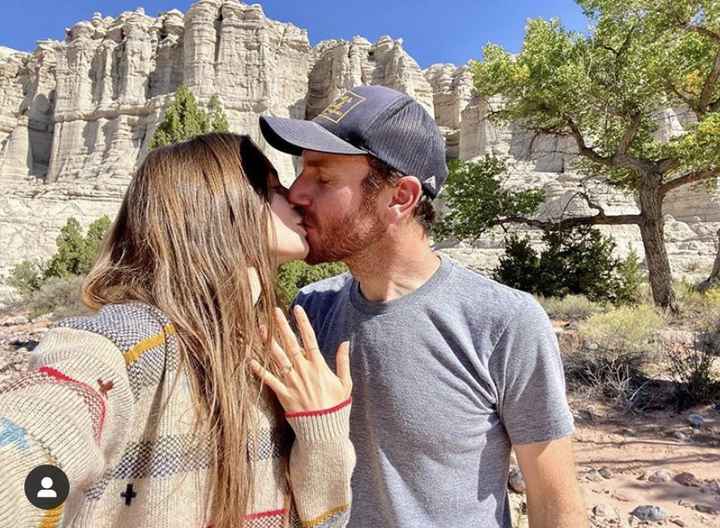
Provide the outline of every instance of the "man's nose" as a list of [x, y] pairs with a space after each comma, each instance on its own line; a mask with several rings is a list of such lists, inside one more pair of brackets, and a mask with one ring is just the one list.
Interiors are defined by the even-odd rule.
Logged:
[[311, 198], [306, 185], [303, 183], [302, 172], [295, 180], [289, 189], [287, 198], [290, 203], [295, 206], [305, 207], [310, 204]]

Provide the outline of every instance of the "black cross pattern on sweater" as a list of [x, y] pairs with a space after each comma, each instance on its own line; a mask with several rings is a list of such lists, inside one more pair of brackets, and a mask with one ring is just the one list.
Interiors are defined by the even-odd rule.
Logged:
[[136, 497], [137, 495], [138, 494], [133, 491], [133, 484], [128, 484], [125, 492], [121, 493], [121, 498], [122, 496], [125, 500], [125, 504], [130, 507], [132, 499]]

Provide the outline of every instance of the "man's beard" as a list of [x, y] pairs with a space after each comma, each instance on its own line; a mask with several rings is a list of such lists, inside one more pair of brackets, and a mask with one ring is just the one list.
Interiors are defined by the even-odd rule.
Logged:
[[313, 241], [308, 237], [310, 249], [305, 261], [310, 264], [317, 264], [325, 262], [346, 261], [377, 242], [382, 236], [386, 229], [374, 208], [376, 195], [367, 192], [361, 204], [358, 209], [330, 222], [326, 219], [321, 232], [317, 229], [320, 225], [316, 218], [311, 217], [307, 212], [303, 212], [304, 217], [320, 236], [319, 240]]

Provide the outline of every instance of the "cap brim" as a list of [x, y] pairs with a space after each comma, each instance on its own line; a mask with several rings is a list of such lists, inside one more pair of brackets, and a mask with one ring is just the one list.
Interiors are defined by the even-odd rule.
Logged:
[[315, 122], [311, 121], [261, 116], [260, 121], [260, 128], [263, 135], [269, 144], [280, 151], [297, 156], [301, 155], [303, 150], [309, 150], [333, 154], [359, 155], [368, 153], [354, 146], [333, 134]]

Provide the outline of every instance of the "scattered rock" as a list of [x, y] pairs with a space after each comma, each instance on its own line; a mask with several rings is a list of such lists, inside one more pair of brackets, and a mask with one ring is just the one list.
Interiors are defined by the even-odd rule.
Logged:
[[688, 501], [684, 499], [679, 499], [677, 502], [678, 505], [688, 508], [693, 508], [693, 504]]
[[695, 510], [699, 512], [708, 514], [712, 515], [716, 515], [720, 512], [716, 509], [706, 505], [700, 504], [696, 504], [694, 507]]
[[611, 506], [604, 504], [599, 504], [594, 507], [592, 511], [594, 516], [599, 518], [603, 518], [610, 519], [619, 517], [617, 510]]
[[612, 471], [608, 468], [607, 467], [603, 467], [598, 471], [601, 476], [606, 479], [612, 479], [614, 475]]
[[705, 422], [704, 418], [700, 415], [696, 414], [690, 414], [687, 418], [688, 423], [693, 427], [693, 428], [698, 429], [702, 428]]
[[2, 326], [8, 327], [9, 326], [16, 326], [29, 324], [29, 320], [27, 316], [21, 315], [17, 315], [4, 319], [0, 324]]
[[595, 417], [592, 411], [585, 409], [581, 409], [574, 412], [573, 415], [576, 421], [580, 421], [589, 422], [593, 423], [595, 421]]
[[684, 486], [693, 487], [699, 487], [700, 483], [695, 476], [691, 473], [687, 472], [683, 472], [675, 476], [674, 479], [676, 482]]
[[590, 481], [595, 482], [601, 482], [605, 480], [601, 473], [597, 470], [596, 469], [592, 469], [586, 473], [585, 478]]
[[635, 508], [630, 514], [640, 520], [644, 521], [648, 521], [655, 522], [664, 520], [667, 516], [666, 512], [661, 508], [657, 506], [651, 505], [643, 505]]
[[664, 469], [660, 469], [650, 474], [647, 479], [648, 481], [656, 483], [663, 483], [672, 482], [673, 478], [672, 474], [668, 471]]
[[43, 314], [33, 318], [31, 322], [34, 324], [47, 323], [48, 323], [52, 322], [54, 315], [52, 312], [48, 312], [50, 313]]
[[687, 434], [681, 431], [675, 431], [670, 435], [674, 438], [680, 441], [687, 441], [689, 438]]
[[521, 494], [526, 492], [527, 487], [523, 476], [518, 466], [511, 466], [509, 473], [508, 480], [508, 484], [511, 490], [517, 493]]
[[680, 527], [684, 527], [687, 525], [682, 520], [678, 518], [673, 518], [675, 519], [670, 519], [670, 522]]

